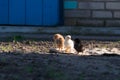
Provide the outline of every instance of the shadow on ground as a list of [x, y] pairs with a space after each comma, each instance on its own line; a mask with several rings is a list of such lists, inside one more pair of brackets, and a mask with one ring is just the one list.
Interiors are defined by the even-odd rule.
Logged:
[[29, 53], [25, 54], [21, 53], [0, 53], [0, 80], [120, 80], [120, 58], [119, 58], [120, 56], [84, 56], [80, 56], [72, 54], [67, 54], [43, 53]]

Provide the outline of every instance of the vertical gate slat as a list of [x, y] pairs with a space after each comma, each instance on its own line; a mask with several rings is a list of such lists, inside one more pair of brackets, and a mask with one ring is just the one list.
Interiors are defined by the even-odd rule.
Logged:
[[9, 0], [9, 24], [15, 25], [19, 24], [20, 25], [25, 25], [25, 0]]
[[42, 13], [43, 9], [42, 11], [43, 7], [42, 9], [43, 5], [42, 7], [43, 3], [42, 5], [42, 0], [26, 0], [26, 25], [42, 25], [43, 24], [42, 21], [43, 16], [42, 18]]
[[8, 24], [8, 0], [0, 0], [0, 24]]
[[59, 24], [59, 14], [60, 14], [59, 10], [60, 12], [59, 7], [59, 0], [51, 0], [53, 1], [49, 0], [42, 0], [44, 1], [43, 4], [44, 2], [43, 9], [43, 25], [52, 26], [50, 25], [55, 25]]

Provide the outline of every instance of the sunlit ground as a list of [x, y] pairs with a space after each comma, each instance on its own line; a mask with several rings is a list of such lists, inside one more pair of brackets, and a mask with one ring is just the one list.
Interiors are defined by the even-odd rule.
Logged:
[[[94, 56], [81, 56], [81, 54], [66, 54], [56, 53], [58, 54], [49, 53], [49, 49], [51, 48], [55, 48], [55, 46], [53, 42], [51, 41], [39, 41], [29, 40], [25, 40], [20, 42], [16, 41], [0, 42], [0, 80], [120, 80], [120, 60], [119, 56], [96, 56], [96, 54], [91, 54]], [[106, 49], [114, 54], [115, 53], [119, 52], [120, 48], [120, 41], [113, 41], [115, 42], [109, 41], [94, 41], [96, 40], [89, 41], [83, 40], [82, 42], [86, 50], [94, 50], [97, 49], [96, 51], [100, 52], [100, 50], [105, 49]], [[87, 53], [87, 51], [83, 54], [85, 55], [89, 53], [89, 51]], [[91, 52], [94, 53], [96, 52]], [[113, 49], [113, 53], [112, 51]]]

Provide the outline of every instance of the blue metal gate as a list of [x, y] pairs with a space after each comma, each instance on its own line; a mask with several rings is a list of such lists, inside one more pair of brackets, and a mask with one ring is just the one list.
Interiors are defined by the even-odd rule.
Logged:
[[49, 0], [43, 0], [43, 5], [44, 3], [43, 8], [43, 17], [44, 15], [43, 20], [43, 25], [57, 25], [59, 21], [59, 17], [60, 13], [59, 15], [60, 11], [59, 13], [59, 7], [56, 6], [59, 6], [59, 0], [51, 0], [53, 1]]
[[3, 25], [1, 24], [12, 25], [32, 25], [47, 26], [59, 25], [61, 21], [60, 12], [61, 14], [60, 9], [60, 1], [63, 1], [61, 0], [51, 0], [53, 1], [49, 0], [0, 0], [0, 24]]
[[0, 24], [8, 24], [8, 6], [9, 8], [8, 4], [8, 0], [0, 0]]
[[43, 17], [43, 13], [42, 15], [43, 11], [42, 13], [43, 9], [43, 1], [41, 0], [26, 0], [26, 24], [29, 25], [43, 25], [43, 21], [42, 23]]
[[25, 23], [25, 0], [9, 0], [9, 24], [14, 25], [24, 25]]

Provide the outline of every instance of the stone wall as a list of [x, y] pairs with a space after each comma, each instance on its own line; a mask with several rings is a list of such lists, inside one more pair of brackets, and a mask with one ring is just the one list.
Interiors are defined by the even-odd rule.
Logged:
[[71, 26], [108, 26], [108, 27], [112, 26], [116, 26], [116, 27], [120, 26], [120, 0], [64, 0], [64, 24], [68, 26], [68, 25]]

